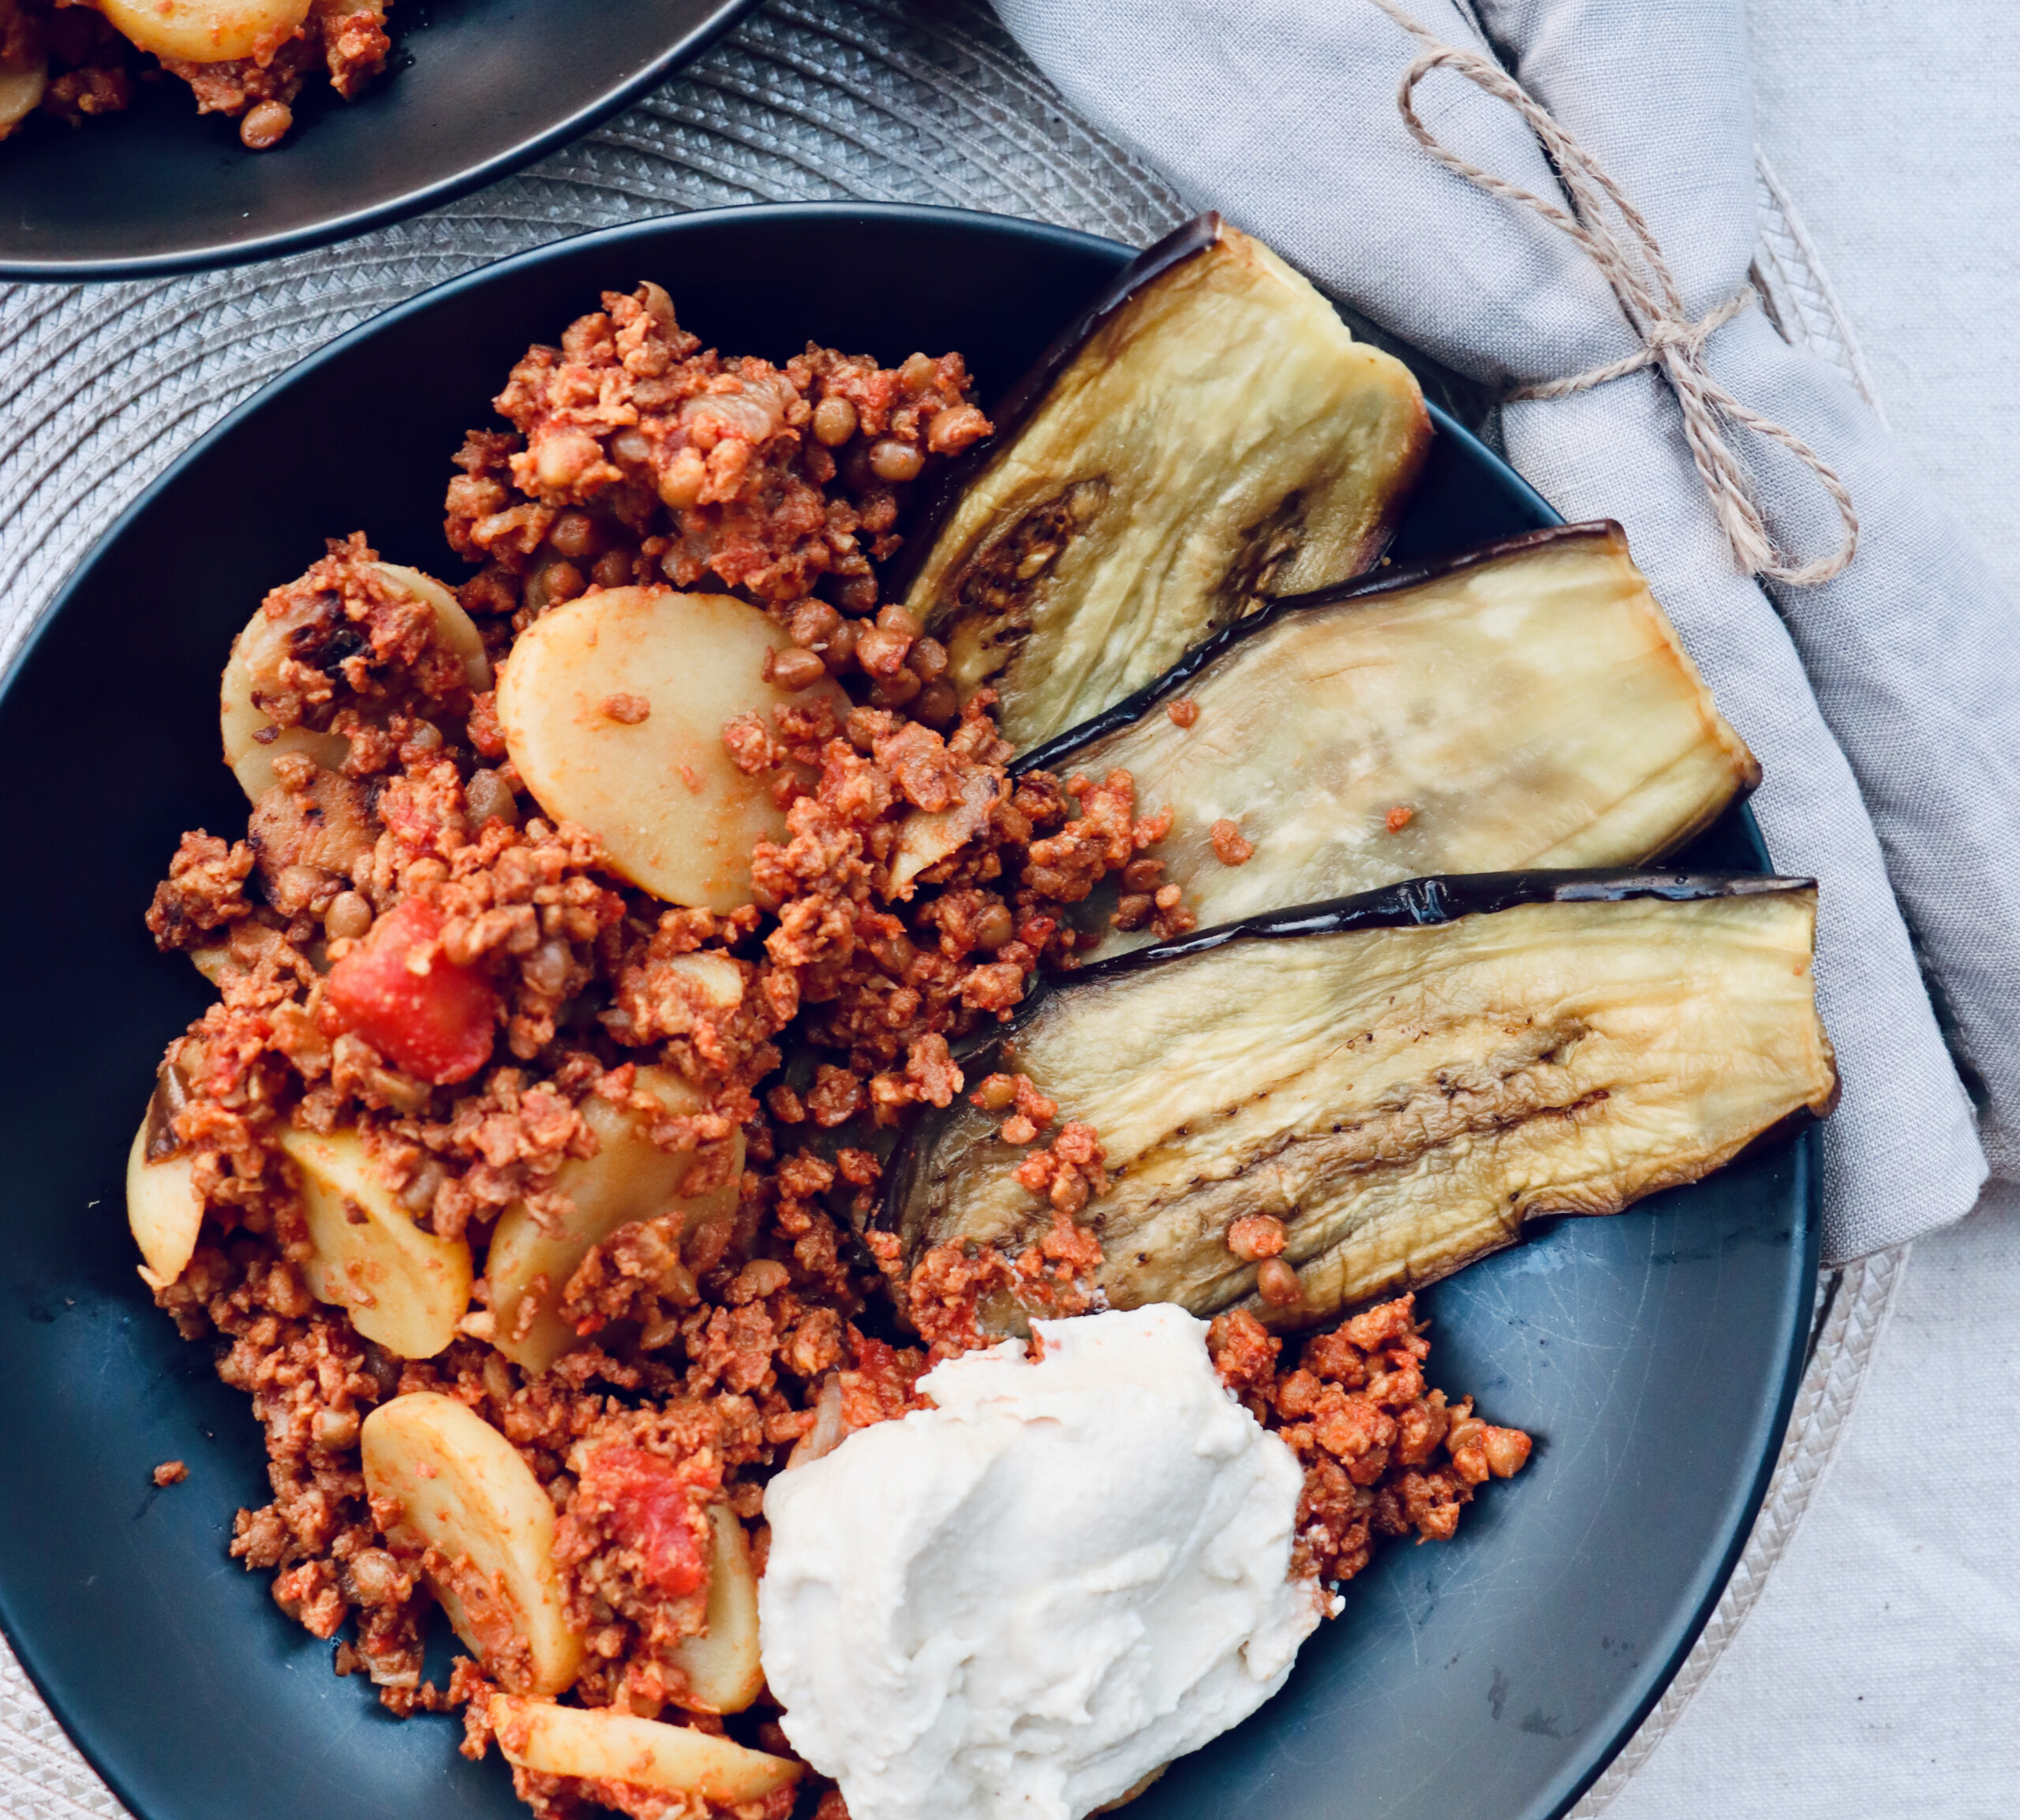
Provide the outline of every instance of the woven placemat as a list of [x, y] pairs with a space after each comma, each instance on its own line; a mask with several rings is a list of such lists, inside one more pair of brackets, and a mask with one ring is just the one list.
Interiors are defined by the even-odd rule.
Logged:
[[[0, 663], [8, 660], [79, 560], [119, 511], [206, 428], [307, 352], [395, 303], [490, 260], [584, 230], [668, 212], [765, 201], [881, 200], [942, 204], [1045, 220], [1142, 245], [1191, 212], [1166, 183], [1078, 118], [979, 6], [962, 0], [925, 7], [886, 0], [776, 0], [686, 72], [594, 134], [477, 197], [331, 249], [223, 273], [96, 286], [0, 286]], [[1737, 1571], [1696, 1650], [1646, 1724], [1576, 1811], [1580, 1820], [1599, 1812], [1673, 1725], [1757, 1598], [1831, 1457], [1870, 1362], [1906, 1256], [1904, 1250], [1850, 1265], [1820, 1282], [1810, 1358], [1771, 1492]], [[125, 1811], [74, 1750], [0, 1642], [0, 1813], [10, 1820], [109, 1820]], [[1763, 163], [1757, 278], [1783, 334], [1814, 346], [1872, 395], [1855, 342], [1786, 193]]]

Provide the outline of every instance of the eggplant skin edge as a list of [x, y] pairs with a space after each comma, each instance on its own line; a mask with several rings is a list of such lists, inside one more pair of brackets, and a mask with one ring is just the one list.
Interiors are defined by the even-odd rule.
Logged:
[[[1150, 967], [1162, 961], [1213, 950], [1242, 939], [1270, 940], [1405, 927], [1429, 927], [1525, 905], [1547, 903], [1622, 902], [1648, 898], [1686, 902], [1816, 890], [1816, 880], [1800, 876], [1730, 873], [1676, 873], [1658, 871], [1586, 869], [1566, 871], [1434, 875], [1356, 895], [1292, 908], [1228, 923], [1098, 963], [1045, 985], [1058, 990]], [[1032, 997], [1019, 1009], [1019, 1019], [1038, 1002]]]
[[[1186, 224], [1120, 272], [992, 412], [998, 428], [941, 475], [917, 506], [886, 584], [950, 650], [952, 677], [964, 691], [986, 682], [1001, 691], [1001, 731], [1021, 744], [1048, 738], [1141, 684], [1218, 626], [1252, 612], [1286, 582], [1306, 588], [1371, 568], [1394, 536], [1435, 433], [1416, 379], [1392, 354], [1356, 338], [1319, 293], [1266, 245], [1209, 214]], [[1287, 439], [1259, 439], [1236, 464], [1249, 478], [1232, 491], [1224, 475], [1192, 503], [1197, 513], [1165, 527], [1143, 502], [1198, 488], [1201, 476], [1184, 474], [1152, 488], [1139, 463], [1197, 465], [1218, 443], [1206, 427], [1190, 436], [1141, 427], [1117, 443], [1112, 416], [1087, 397], [1141, 355], [1148, 330], [1126, 320], [1133, 308], [1184, 316], [1176, 344], [1199, 331], [1189, 291], [1153, 300], [1176, 273], [1207, 256], [1224, 262], [1189, 280], [1203, 297], [1256, 299], [1280, 292], [1285, 342], [1331, 374], [1337, 412], [1315, 414], [1302, 391], [1285, 391], [1305, 410]], [[1116, 472], [1133, 473], [1113, 508], [1106, 503]], [[1322, 476], [1310, 464], [1328, 449], [1339, 462]], [[1263, 385], [1242, 394], [1255, 409], [1270, 396]], [[1165, 359], [1151, 355], [1150, 366], [1172, 383]]]
[[[1813, 897], [1814, 881], [1760, 875], [1694, 875], [1619, 871], [1427, 877], [1360, 896], [1275, 913], [1117, 957], [1058, 981], [1049, 981], [1021, 1010], [1009, 1027], [964, 1047], [960, 1059], [971, 1071], [1001, 1063], [1014, 1067], [1018, 1032], [1054, 996], [1240, 942], [1275, 942], [1307, 936], [1441, 926], [1475, 915], [1548, 903], [1623, 903], [1640, 898], [1680, 903], [1808, 893]], [[1526, 1204], [1513, 1224], [1479, 1232], [1481, 1241], [1463, 1251], [1435, 1253], [1435, 1268], [1391, 1272], [1365, 1294], [1285, 1311], [1267, 1309], [1251, 1291], [1242, 1302], [1275, 1326], [1296, 1326], [1334, 1317], [1354, 1306], [1425, 1285], [1517, 1240], [1529, 1217], [1616, 1213], [1648, 1194], [1703, 1178], [1738, 1157], [1761, 1149], [1834, 1110], [1840, 1085], [1827, 1035], [1815, 1026], [1821, 1067], [1828, 1071], [1827, 1088], [1729, 1147], [1708, 1166], [1686, 1157], [1670, 1173], [1656, 1172], [1629, 1192], [1551, 1204], [1547, 1193]], [[885, 1174], [885, 1194], [873, 1224], [902, 1239], [917, 1172], [927, 1163], [940, 1129], [956, 1111], [921, 1120], [902, 1139]], [[1352, 1239], [1326, 1242], [1300, 1271], [1310, 1288], [1311, 1264], [1348, 1268], [1342, 1260]], [[1015, 1332], [1021, 1321], [1016, 1310], [994, 1310], [994, 1324]], [[1214, 1313], [1236, 1303], [1203, 1295], [1195, 1312]], [[1077, 1108], [1062, 1104], [1062, 1118]]]
[[[1214, 637], [1121, 704], [1013, 761], [1016, 775], [1131, 772], [1141, 803], [1184, 806], [1158, 857], [1199, 922], [1207, 926], [1437, 873], [1653, 866], [1711, 826], [1758, 782], [1759, 764], [1718, 705], [1614, 522], [1603, 521], [1539, 530], [1401, 572], [1276, 600]], [[1153, 940], [1141, 921], [1113, 921], [1122, 893], [1109, 883], [1071, 911], [1087, 964]], [[1207, 832], [1231, 817], [1253, 849], [1248, 864], [1226, 865]]]
[[1221, 237], [1226, 223], [1218, 212], [1209, 211], [1184, 222], [1129, 262], [1074, 317], [990, 409], [993, 433], [941, 469], [915, 504], [903, 545], [886, 573], [885, 586], [891, 599], [904, 599], [933, 549], [941, 526], [970, 484], [1023, 430], [1055, 384], [1090, 339], [1143, 287], [1180, 263], [1210, 249]]
[[[1132, 726], [1159, 704], [1184, 695], [1188, 686], [1228, 652], [1292, 615], [1309, 609], [1402, 593], [1501, 560], [1554, 547], [1589, 540], [1606, 541], [1627, 552], [1626, 532], [1616, 520], [1592, 520], [1544, 527], [1401, 569], [1381, 570], [1307, 593], [1277, 596], [1259, 610], [1223, 628], [1188, 652], [1177, 663], [1120, 701], [1012, 759], [1008, 768], [1012, 775], [1065, 769], [1083, 749]], [[1736, 801], [1742, 801], [1761, 783], [1762, 772], [1756, 757], [1742, 745]]]
[[[1214, 636], [1124, 702], [1012, 761], [1013, 775], [1132, 772], [1140, 802], [1185, 805], [1179, 825], [1157, 854], [1200, 924], [1211, 927], [1289, 905], [1364, 892], [1430, 873], [1653, 866], [1711, 826], [1759, 782], [1759, 763], [1724, 716], [1612, 521], [1539, 529], [1402, 571], [1276, 600]], [[1150, 931], [1111, 921], [1121, 892], [1108, 884], [1071, 911], [1086, 965], [1149, 944]], [[1231, 817], [1254, 849], [1248, 863], [1230, 867], [1208, 840], [1209, 824]]]

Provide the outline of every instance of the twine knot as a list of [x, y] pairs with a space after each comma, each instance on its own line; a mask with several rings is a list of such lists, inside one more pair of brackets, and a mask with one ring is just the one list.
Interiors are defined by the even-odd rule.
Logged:
[[[1576, 241], [1602, 271], [1643, 345], [1632, 354], [1578, 375], [1517, 388], [1506, 395], [1512, 401], [1562, 398], [1649, 367], [1659, 369], [1678, 398], [1693, 462], [1742, 572], [1793, 586], [1812, 585], [1835, 577], [1850, 565], [1857, 549], [1860, 524], [1848, 491], [1835, 472], [1797, 434], [1741, 403], [1708, 370], [1705, 348], [1711, 335], [1759, 301], [1751, 284], [1695, 321], [1688, 316], [1680, 290], [1651, 226], [1595, 158], [1497, 63], [1474, 52], [1443, 44], [1393, 0], [1372, 2], [1426, 47], [1404, 76], [1397, 98], [1411, 136], [1439, 163], [1490, 193], [1533, 211]], [[1517, 110], [1554, 161], [1573, 206], [1569, 211], [1449, 151], [1426, 126], [1416, 110], [1413, 92], [1429, 73], [1446, 67]], [[1799, 564], [1774, 544], [1745, 464], [1728, 439], [1734, 423], [1779, 443], [1808, 468], [1833, 500], [1844, 528], [1839, 548], [1824, 559]], [[1625, 230], [1625, 241], [1607, 219], [1607, 203]]]

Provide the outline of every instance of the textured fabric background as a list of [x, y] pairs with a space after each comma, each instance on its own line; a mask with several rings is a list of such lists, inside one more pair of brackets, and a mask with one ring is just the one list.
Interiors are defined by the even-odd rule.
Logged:
[[1962, 523], [1977, 529], [1980, 550], [2020, 600], [2019, 472], [2020, 377], [2011, 326], [2016, 274], [2020, 272], [2020, 110], [2013, 94], [2020, 69], [2020, 7], [2004, 0], [1754, 0], [1749, 17], [1757, 140], [1791, 187], [1850, 319], [1858, 325], [1869, 378], [1893, 434]]
[[[204, 428], [308, 349], [431, 282], [576, 229], [675, 208], [826, 196], [933, 200], [1044, 218], [1141, 242], [1186, 212], [1166, 185], [1094, 136], [974, 10], [828, 2], [776, 6], [652, 99], [533, 173], [437, 215], [320, 254], [246, 271], [92, 290], [0, 289], [0, 656], [6, 654], [118, 509]], [[1801, 1814], [1843, 1811], [1831, 1763], [1872, 1758], [1872, 1773], [1906, 1775], [1910, 1755], [1893, 1747], [1921, 1730], [1915, 1676], [1874, 1677], [1887, 1717], [1868, 1736], [1851, 1716], [1868, 1710], [1805, 1642], [1817, 1613], [1845, 1609], [1847, 1583], [1862, 1590], [1837, 1635], [1840, 1659], [1859, 1659], [1863, 1615], [1894, 1594], [1887, 1647], [1926, 1680], [1965, 1657], [1932, 1640], [1921, 1613], [1951, 1610], [2007, 1532], [1982, 1525], [1968, 1567], [1894, 1496], [1906, 1471], [1988, 1489], [2001, 1455], [1981, 1437], [1999, 1417], [1918, 1426], [1923, 1388], [1935, 1385], [1947, 1409], [2011, 1407], [2017, 1373], [2011, 1340], [1984, 1401], [1985, 1347], [2000, 1343], [1996, 1311], [2020, 1304], [2020, 1259], [1998, 1214], [1924, 1243], [1886, 1351], [1893, 1415], [1854, 1429], [1856, 1456], [1820, 1499], [1798, 1547], [1823, 1534], [1796, 1592], [1761, 1595], [1839, 1441], [1904, 1272], [1899, 1256], [1876, 1257], [1825, 1280], [1814, 1355], [1771, 1497], [1723, 1604], [1674, 1690], [1594, 1796], [1615, 1796], [1632, 1773], [1634, 1820], [1702, 1813], [1709, 1789], [1742, 1812], [1771, 1788], [1775, 1716], [1796, 1710], [1824, 1746], [1801, 1753]], [[2014, 495], [2012, 376], [1963, 363], [1943, 331], [1956, 227], [1971, 218], [1939, 155], [1914, 158], [1925, 124], [1907, 115], [1863, 178], [1803, 155], [1820, 135], [1827, 145], [1844, 96], [1812, 79], [1838, 29], [1839, 0], [1764, 0], [1754, 29], [1789, 51], [1767, 65], [1761, 136], [1800, 196], [1827, 195], [1860, 258], [1847, 278], [1839, 241], [1827, 242], [1841, 286], [1894, 331], [1863, 364], [1800, 226], [1764, 188], [1757, 260], [1785, 330], [1853, 376], [1869, 366], [1903, 382], [1887, 401], [1892, 420], [1959, 497], [2007, 506]], [[119, 1813], [0, 1647], [0, 1814], [10, 1820], [73, 1820]], [[1890, 209], [1921, 262], [1887, 290], [1887, 247], [1867, 237], [1867, 198], [1902, 170], [1895, 144], [1932, 197]], [[2004, 1705], [1947, 1699], [1952, 1737], [2003, 1714], [2006, 1743], [1979, 1741], [1976, 1788], [2014, 1772], [2010, 1672]], [[2020, 164], [1988, 87], [1962, 143]], [[2011, 255], [1980, 258], [1965, 275], [1966, 299], [2011, 298]], [[1960, 411], [1913, 382], [1926, 357], [1992, 407]], [[1932, 0], [1933, 28], [1953, 50], [1968, 34], [1957, 17], [2006, 0]], [[1977, 1324], [1958, 1330], [1949, 1305], [1959, 1285], [1977, 1284]], [[1943, 271], [1932, 327], [1900, 293], [1926, 291], [1925, 272]], [[1902, 92], [1873, 73], [1853, 93], [1876, 105]], [[2003, 1807], [1921, 1805], [1932, 1815], [2003, 1813]], [[1868, 1553], [1899, 1558], [1891, 1579], [1874, 1576]], [[1673, 1726], [1684, 1750], [1653, 1750]], [[1797, 144], [1776, 140], [1785, 107]], [[1760, 1601], [1739, 1649], [1726, 1647]], [[1906, 65], [1919, 41], [1897, 31]], [[1745, 1658], [1738, 1688], [1722, 1666]]]
[[[1607, 1820], [1704, 1820], [1710, 1815], [1771, 1814], [1782, 1820], [1921, 1815], [1927, 1820], [2011, 1820], [2020, 1781], [2020, 1617], [2010, 1564], [2020, 1548], [2020, 1514], [2003, 1446], [1979, 1439], [1973, 1411], [2003, 1422], [2020, 1403], [2020, 1193], [2001, 1190], [1962, 1225], [1919, 1240], [1835, 1467], [1751, 1616], [1681, 1719], [1610, 1811]], [[2011, 301], [2020, 285], [2020, 116], [2012, 92], [2020, 67], [2020, 8], [2003, 0], [1752, 0], [1750, 24], [1757, 140], [1800, 205], [1809, 236], [1858, 334], [1862, 363], [1894, 434], [2020, 594], [2020, 369], [2012, 357]], [[1942, 602], [1929, 600], [1928, 636], [1942, 636]]]
[[[1891, 1317], [1827, 1481], [1738, 1635], [1706, 1670], [1693, 1700], [1607, 1811], [1607, 1820], [1711, 1820], [1714, 1816], [1771, 1815], [1780, 1820], [2011, 1820], [2020, 1775], [2020, 1601], [2011, 1567], [2019, 1537], [2004, 1430], [2020, 1395], [2020, 1192], [1999, 1184], [1963, 1224], [1917, 1243], [1893, 1302]], [[1988, 1447], [1977, 1429], [1981, 1412], [2001, 1437]]]

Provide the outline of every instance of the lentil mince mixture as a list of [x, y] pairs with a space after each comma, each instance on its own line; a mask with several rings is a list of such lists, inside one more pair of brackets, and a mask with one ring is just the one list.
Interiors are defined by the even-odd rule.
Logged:
[[[983, 1343], [977, 1302], [1007, 1290], [1034, 1317], [1085, 1312], [1099, 1244], [1075, 1217], [1106, 1186], [1100, 1134], [1014, 1074], [967, 1079], [953, 1048], [1012, 1013], [1038, 969], [1075, 963], [1066, 908], [1119, 873], [1122, 918], [1178, 934], [1192, 921], [1154, 855], [1184, 805], [1146, 808], [1125, 771], [1098, 779], [1009, 775], [988, 691], [957, 701], [943, 649], [880, 590], [914, 483], [990, 431], [958, 353], [889, 367], [816, 346], [780, 365], [704, 350], [649, 284], [529, 351], [496, 402], [510, 428], [470, 432], [447, 491], [447, 539], [469, 568], [458, 593], [495, 665], [541, 614], [594, 590], [650, 583], [734, 591], [785, 630], [769, 680], [795, 693], [832, 677], [848, 693], [732, 720], [723, 735], [739, 770], [769, 783], [787, 831], [753, 852], [754, 902], [728, 914], [657, 903], [606, 870], [595, 833], [544, 820], [507, 758], [491, 691], [475, 692], [425, 604], [389, 583], [360, 533], [264, 603], [286, 653], [259, 698], [275, 726], [343, 735], [341, 768], [282, 749], [242, 838], [186, 834], [147, 915], [159, 946], [193, 955], [219, 997], [166, 1052], [149, 1153], [189, 1156], [206, 1218], [195, 1257], [156, 1299], [252, 1403], [266, 1431], [273, 1500], [238, 1515], [231, 1552], [394, 1713], [463, 1709], [469, 1755], [488, 1748], [487, 1695], [515, 1674], [510, 1653], [458, 1659], [445, 1686], [422, 1678], [430, 1590], [455, 1564], [388, 1544], [394, 1514], [367, 1495], [358, 1444], [361, 1419], [397, 1394], [443, 1392], [501, 1432], [551, 1497], [567, 1617], [588, 1646], [570, 1701], [657, 1717], [790, 1755], [768, 1698], [727, 1717], [686, 1710], [674, 1648], [702, 1627], [710, 1509], [734, 1512], [762, 1572], [768, 1478], [919, 1403], [916, 1381], [933, 1362]], [[557, 1171], [597, 1146], [584, 1111], [598, 1100], [636, 1109], [659, 1147], [693, 1156], [685, 1191], [733, 1186], [724, 1213], [689, 1230], [678, 1213], [623, 1227], [556, 1288], [579, 1343], [536, 1376], [503, 1355], [481, 1275], [454, 1343], [430, 1358], [397, 1358], [309, 1291], [301, 1179], [281, 1135], [353, 1130], [420, 1231], [473, 1246], [516, 1204], [555, 1216]], [[1305, 1466], [1295, 1568], [1330, 1584], [1359, 1573], [1382, 1538], [1448, 1538], [1478, 1486], [1521, 1467], [1530, 1442], [1426, 1387], [1427, 1345], [1408, 1296], [1354, 1316], [1292, 1353], [1247, 1312], [1214, 1321], [1209, 1347], [1228, 1385]], [[1021, 1186], [1052, 1209], [1049, 1234], [1020, 1255], [943, 1247], [911, 1262], [870, 1223], [888, 1141], [910, 1113], [967, 1094], [1002, 1116]], [[518, 1793], [551, 1820], [603, 1806], [653, 1820], [706, 1806], [621, 1781], [585, 1781], [518, 1769]], [[840, 1791], [813, 1776], [735, 1811], [739, 1820], [844, 1819]], [[1236, 1221], [1229, 1243], [1275, 1282], [1284, 1228], [1261, 1215]], [[675, 1116], [635, 1084], [649, 1065], [683, 1077], [701, 1109]], [[698, 992], [691, 957], [726, 961], [733, 992]], [[1228, 864], [1247, 843], [1215, 831]]]
[[385, 25], [390, 0], [312, 0], [299, 24], [278, 25], [244, 56], [212, 62], [152, 54], [130, 40], [88, 0], [0, 0], [0, 140], [38, 113], [77, 127], [89, 118], [123, 111], [133, 104], [137, 86], [172, 78], [187, 84], [200, 114], [219, 114], [238, 121], [241, 141], [250, 150], [266, 150], [279, 144], [294, 125], [293, 105], [305, 85], [321, 77], [345, 100], [354, 99], [383, 69], [392, 43]]

